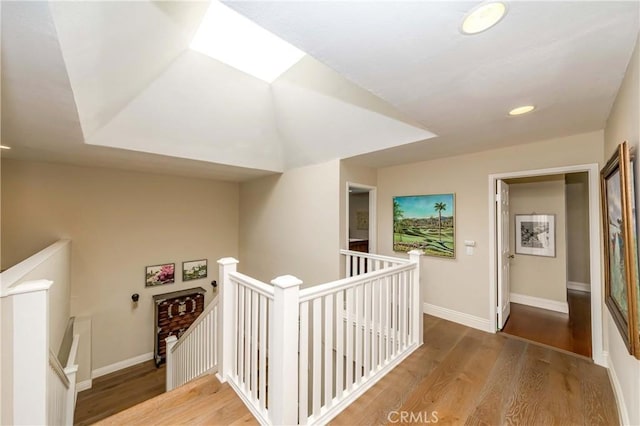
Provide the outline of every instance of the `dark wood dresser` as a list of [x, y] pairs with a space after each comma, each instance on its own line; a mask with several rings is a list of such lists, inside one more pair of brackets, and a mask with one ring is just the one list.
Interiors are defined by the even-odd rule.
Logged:
[[166, 344], [165, 339], [171, 335], [175, 335], [179, 338], [204, 310], [204, 294], [206, 290], [200, 287], [156, 295], [152, 296], [155, 303], [154, 328], [154, 354], [156, 367], [165, 362], [166, 356]]

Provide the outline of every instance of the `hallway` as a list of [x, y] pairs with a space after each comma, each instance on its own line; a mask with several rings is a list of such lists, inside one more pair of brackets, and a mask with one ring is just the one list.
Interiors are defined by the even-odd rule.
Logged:
[[565, 314], [515, 303], [511, 303], [511, 314], [502, 332], [506, 334], [547, 345], [591, 358], [592, 354], [591, 329], [590, 293], [568, 290], [569, 314]]

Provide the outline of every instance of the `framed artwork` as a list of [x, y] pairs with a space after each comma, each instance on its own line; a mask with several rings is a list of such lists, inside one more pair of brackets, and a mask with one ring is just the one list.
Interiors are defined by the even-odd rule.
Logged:
[[393, 251], [398, 252], [407, 252], [414, 249], [422, 250], [427, 255], [446, 258], [455, 258], [455, 193], [443, 194], [393, 197]]
[[158, 265], [148, 266], [145, 269], [145, 287], [150, 287], [159, 285], [170, 284], [175, 282], [175, 265], [176, 264], [172, 263]]
[[189, 281], [199, 279], [206, 278], [208, 274], [207, 269], [207, 259], [200, 260], [188, 261], [182, 263], [182, 281]]
[[534, 255], [538, 256], [555, 257], [555, 236], [556, 232], [555, 221], [555, 215], [539, 214], [521, 215], [516, 213], [515, 218], [515, 250], [516, 254]]
[[601, 171], [602, 216], [603, 220], [605, 267], [605, 302], [630, 353], [640, 359], [640, 336], [638, 328], [639, 319], [638, 314], [638, 267], [636, 234], [631, 160], [628, 145], [624, 141]]
[[357, 230], [368, 230], [369, 228], [369, 212], [367, 211], [357, 211], [356, 214], [356, 221], [357, 227], [356, 225]]

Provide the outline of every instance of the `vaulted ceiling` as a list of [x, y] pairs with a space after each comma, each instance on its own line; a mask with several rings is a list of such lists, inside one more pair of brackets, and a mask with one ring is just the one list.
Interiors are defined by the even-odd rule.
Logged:
[[[495, 28], [474, 36], [462, 35], [458, 30], [462, 16], [478, 2], [335, 2], [313, 1], [285, 2], [261, 1], [224, 2], [234, 9], [309, 54], [271, 85], [187, 48], [208, 6], [207, 2], [104, 2], [2, 2], [2, 144], [12, 146], [7, 156], [241, 180], [335, 158], [356, 158], [360, 163], [375, 167], [486, 149], [603, 128], [638, 34], [638, 2], [510, 2], [507, 15]], [[535, 104], [538, 110], [523, 117], [509, 117], [506, 111], [521, 104]]]

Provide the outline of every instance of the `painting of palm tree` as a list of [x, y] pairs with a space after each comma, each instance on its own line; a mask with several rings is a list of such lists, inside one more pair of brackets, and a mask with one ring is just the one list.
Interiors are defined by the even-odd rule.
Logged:
[[455, 194], [436, 194], [432, 195], [408, 196], [393, 197], [393, 226], [394, 238], [393, 249], [397, 252], [405, 252], [415, 249], [423, 250], [428, 255], [449, 258], [455, 258]]

